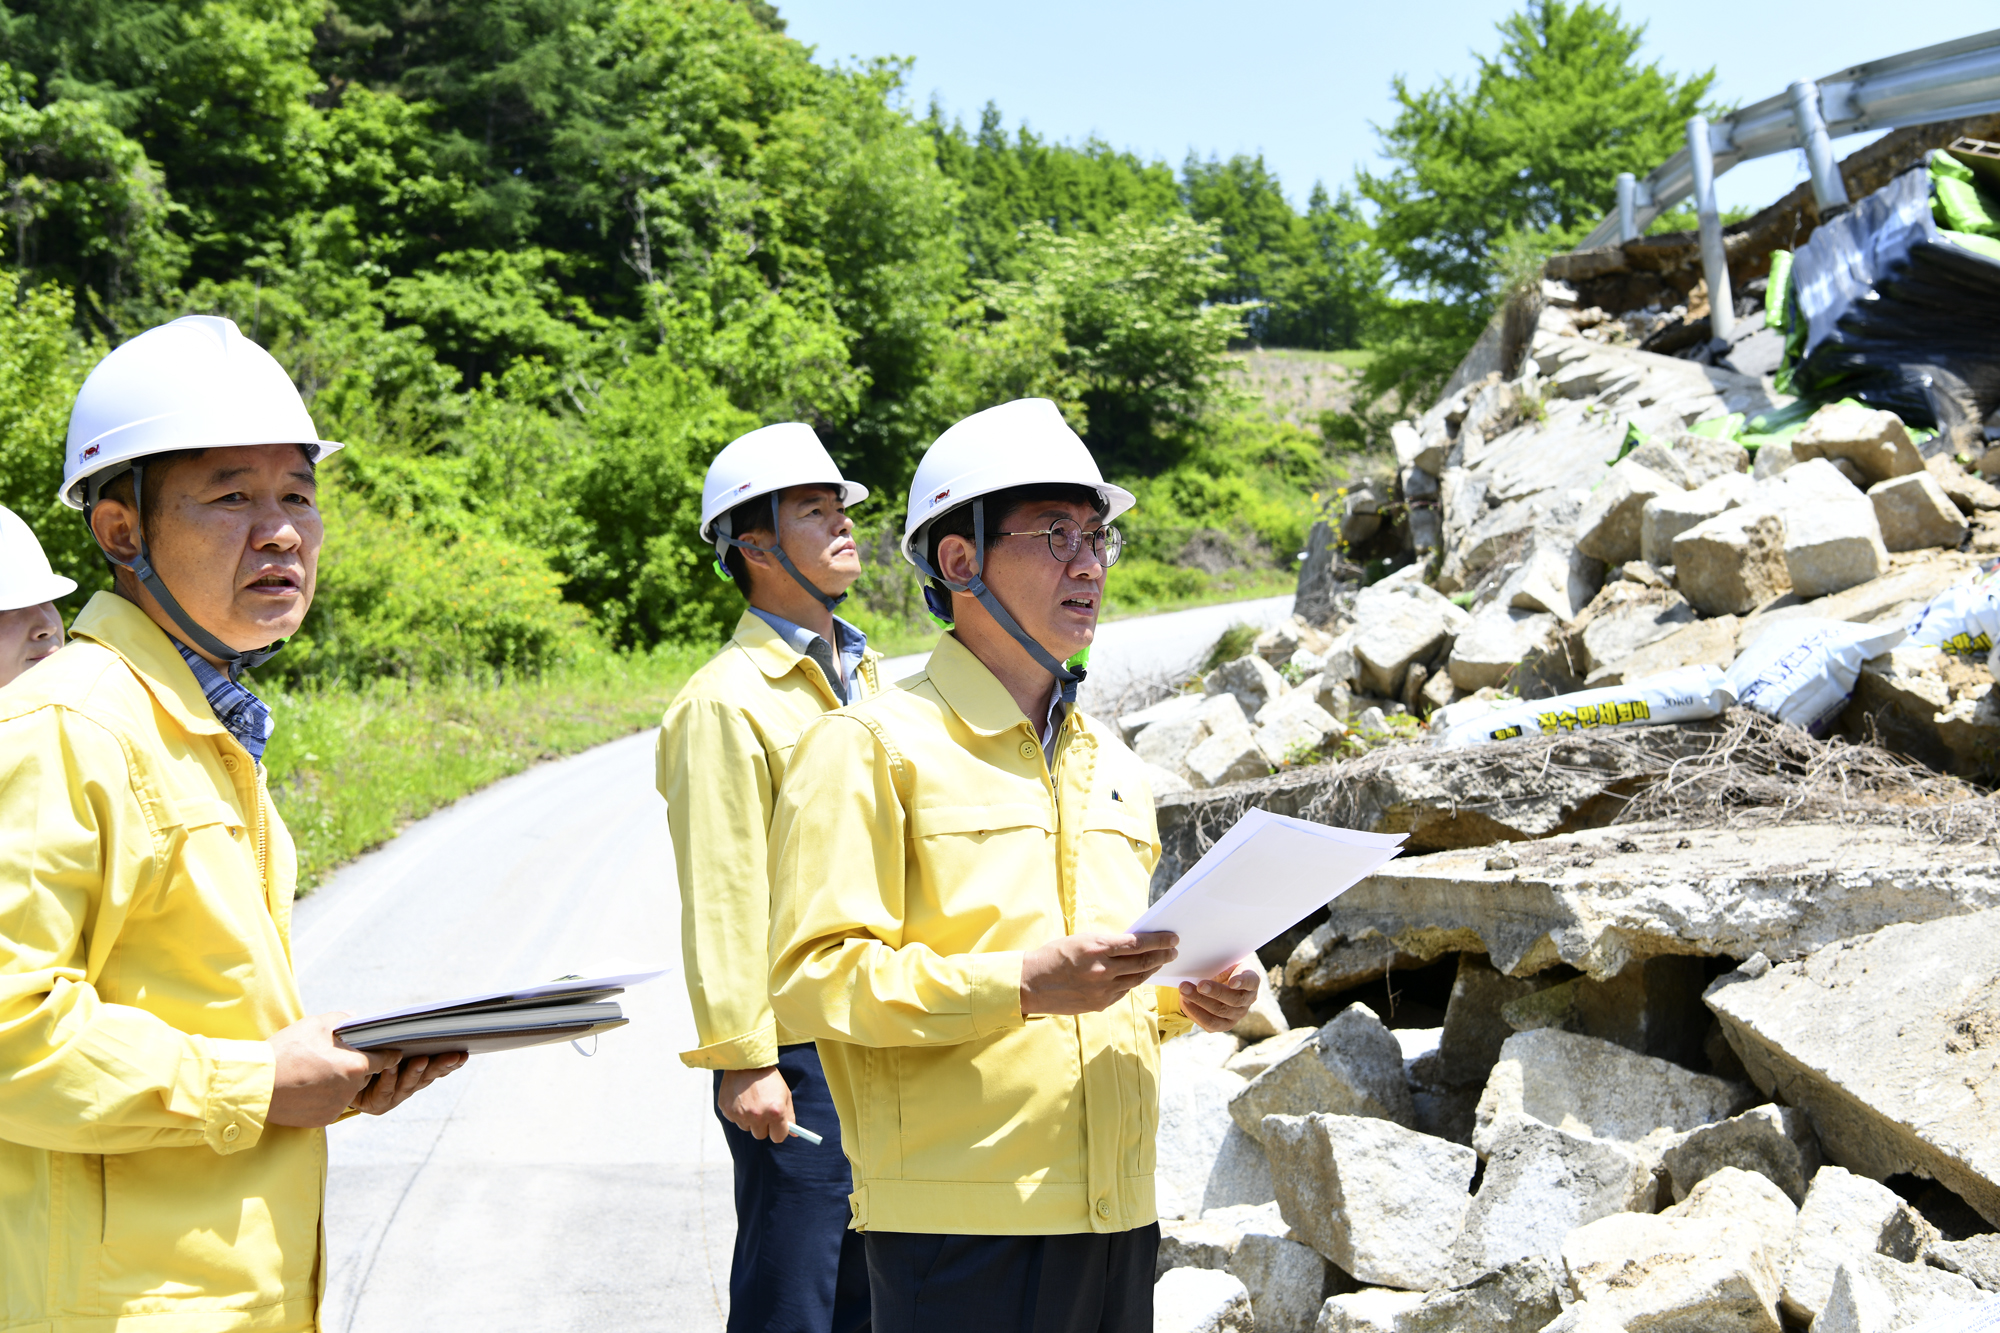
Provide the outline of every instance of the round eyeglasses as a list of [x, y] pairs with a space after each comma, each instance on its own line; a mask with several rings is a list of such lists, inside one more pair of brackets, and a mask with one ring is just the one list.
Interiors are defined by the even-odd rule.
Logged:
[[1072, 519], [1056, 519], [1044, 530], [996, 533], [1002, 537], [1045, 537], [1052, 557], [1065, 564], [1073, 562], [1081, 553], [1085, 545], [1089, 545], [1103, 566], [1114, 565], [1122, 552], [1123, 534], [1114, 526], [1108, 525], [1087, 531]]

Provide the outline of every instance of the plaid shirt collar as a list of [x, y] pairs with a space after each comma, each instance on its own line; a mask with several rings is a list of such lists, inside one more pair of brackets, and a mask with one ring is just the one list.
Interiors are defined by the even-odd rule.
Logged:
[[266, 746], [273, 729], [271, 710], [246, 688], [229, 677], [176, 638], [173, 643], [190, 668], [220, 723], [243, 745], [257, 763], [261, 764]]

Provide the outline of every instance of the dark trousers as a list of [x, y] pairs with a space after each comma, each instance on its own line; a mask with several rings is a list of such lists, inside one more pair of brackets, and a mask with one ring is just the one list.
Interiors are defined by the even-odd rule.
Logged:
[[1153, 1333], [1153, 1283], [1161, 1230], [1156, 1224], [1115, 1234], [1084, 1233], [1026, 1237], [867, 1232], [865, 1238], [874, 1314], [873, 1333]]
[[[759, 1139], [725, 1120], [717, 1108], [733, 1160], [737, 1227], [730, 1283], [729, 1333], [863, 1333], [870, 1324], [869, 1282], [861, 1235], [849, 1229], [851, 1172], [841, 1148], [840, 1126], [814, 1045], [780, 1047], [777, 1064], [791, 1089], [795, 1123], [824, 1136], [821, 1146], [793, 1136], [781, 1144]], [[717, 1072], [714, 1083], [719, 1094], [722, 1076]]]

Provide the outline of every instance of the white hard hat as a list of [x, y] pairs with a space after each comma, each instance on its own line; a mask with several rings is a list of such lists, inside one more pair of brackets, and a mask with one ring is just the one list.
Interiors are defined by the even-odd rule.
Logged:
[[918, 466], [910, 490], [901, 549], [912, 564], [919, 564], [914, 544], [921, 530], [933, 519], [981, 496], [1022, 486], [1068, 484], [1096, 490], [1109, 522], [1133, 506], [1136, 497], [1122, 488], [1106, 483], [1091, 453], [1050, 399], [1018, 399], [971, 415], [948, 428], [928, 449]]
[[308, 447], [316, 461], [342, 446], [320, 438], [301, 397], [283, 367], [265, 349], [243, 336], [232, 320], [211, 316], [185, 316], [136, 336], [113, 350], [93, 369], [78, 394], [69, 423], [61, 500], [75, 509], [84, 507], [83, 483], [96, 474], [118, 470], [145, 457], [178, 450], [293, 443]]
[[741, 503], [800, 485], [830, 485], [840, 488], [842, 505], [853, 506], [868, 497], [867, 488], [845, 479], [811, 427], [803, 423], [789, 422], [765, 426], [734, 439], [715, 458], [705, 474], [699, 534], [703, 542], [715, 542], [714, 526], [717, 519]]
[[73, 592], [77, 586], [73, 580], [55, 574], [33, 531], [14, 511], [0, 505], [0, 612], [40, 605]]

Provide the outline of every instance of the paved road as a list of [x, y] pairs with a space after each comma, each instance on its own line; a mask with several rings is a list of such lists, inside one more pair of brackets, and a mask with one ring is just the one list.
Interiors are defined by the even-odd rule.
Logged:
[[[1105, 699], [1115, 699], [1130, 683], [1160, 677], [1183, 675], [1197, 666], [1224, 630], [1241, 622], [1267, 629], [1290, 615], [1294, 598], [1285, 596], [1196, 608], [1154, 616], [1107, 622], [1099, 627], [1084, 693], [1085, 708], [1100, 706]], [[927, 652], [889, 659], [885, 678], [893, 680], [918, 670], [928, 656]]]
[[[295, 948], [308, 1009], [369, 1012], [571, 973], [602, 974], [649, 963], [672, 966], [670, 974], [623, 997], [632, 1026], [604, 1036], [594, 1059], [561, 1045], [479, 1059], [389, 1117], [357, 1119], [331, 1128], [328, 1204], [328, 1333], [557, 1333], [561, 1330], [702, 1331], [723, 1327], [733, 1219], [727, 1149], [711, 1109], [709, 1076], [680, 1066], [675, 1054], [696, 1044], [678, 966], [678, 911], [663, 807], [652, 787], [651, 734], [640, 734], [508, 779], [429, 818], [343, 871], [296, 909]], [[1232, 622], [1271, 623], [1289, 611], [1289, 599], [1270, 599], [1106, 625], [1092, 684], [1186, 667]]]

